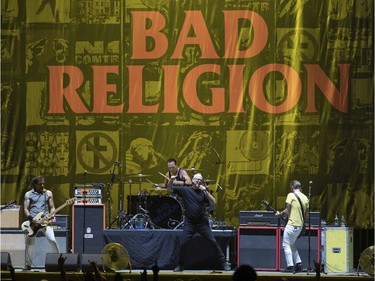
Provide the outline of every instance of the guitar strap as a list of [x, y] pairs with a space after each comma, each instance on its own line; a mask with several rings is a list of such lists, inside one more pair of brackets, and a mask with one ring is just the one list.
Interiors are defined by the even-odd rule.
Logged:
[[300, 204], [301, 208], [301, 215], [303, 223], [303, 224], [305, 223], [304, 214], [304, 209], [301, 201], [299, 197], [295, 192], [294, 194], [298, 200]]

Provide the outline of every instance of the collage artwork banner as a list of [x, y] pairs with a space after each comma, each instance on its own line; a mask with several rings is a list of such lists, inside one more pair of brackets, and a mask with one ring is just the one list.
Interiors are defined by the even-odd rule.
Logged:
[[[46, 187], [54, 193], [55, 205], [60, 206], [73, 195], [77, 186], [103, 184], [103, 202], [112, 218], [120, 211], [135, 212], [128, 200], [134, 200], [148, 210], [161, 197], [171, 196], [164, 190], [155, 189], [154, 184], [164, 184], [168, 158], [177, 158], [177, 165], [193, 173], [196, 169], [202, 173], [217, 201], [216, 209], [211, 213], [215, 221], [238, 227], [240, 210], [265, 210], [261, 203], [265, 199], [276, 209], [283, 210], [291, 180], [301, 181], [303, 193], [310, 196], [311, 211], [319, 211], [327, 224], [332, 224], [336, 215], [344, 217], [347, 225], [358, 228], [374, 228], [374, 4], [372, 0], [88, 0], [3, 0], [1, 4], [1, 205], [15, 199], [22, 206], [24, 193], [31, 188], [31, 179], [36, 175], [45, 175]], [[70, 207], [61, 212], [70, 214]]]

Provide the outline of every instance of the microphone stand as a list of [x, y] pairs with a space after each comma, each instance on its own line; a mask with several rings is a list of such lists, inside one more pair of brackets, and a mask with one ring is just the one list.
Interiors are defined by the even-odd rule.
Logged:
[[111, 227], [111, 213], [112, 209], [111, 198], [110, 190], [115, 178], [115, 168], [117, 164], [115, 162], [113, 169], [111, 173], [111, 177], [110, 180], [107, 185], [107, 207], [108, 223], [109, 227], [108, 225], [109, 230]]
[[87, 193], [86, 186], [86, 171], [84, 171], [83, 178], [83, 231], [82, 240], [83, 238], [82, 245], [82, 254], [85, 253], [85, 239], [86, 221], [86, 197]]
[[[311, 265], [311, 206], [309, 206], [308, 217], [309, 218], [308, 221], [309, 232], [308, 233], [308, 264], [307, 273], [308, 275], [311, 270], [312, 272]], [[308, 194], [309, 204], [311, 204], [311, 189], [312, 183], [310, 180], [309, 185], [309, 190]]]

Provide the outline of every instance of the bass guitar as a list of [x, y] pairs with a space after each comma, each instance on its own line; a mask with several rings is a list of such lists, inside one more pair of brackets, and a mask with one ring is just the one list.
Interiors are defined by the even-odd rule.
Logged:
[[46, 214], [43, 212], [38, 213], [33, 220], [37, 222], [31, 222], [28, 220], [22, 223], [21, 228], [25, 235], [26, 235], [30, 237], [35, 237], [39, 230], [47, 226], [49, 222], [54, 216], [55, 214], [68, 205], [70, 205], [78, 198], [75, 197], [68, 199], [64, 204], [59, 207], [53, 212], [49, 214]]

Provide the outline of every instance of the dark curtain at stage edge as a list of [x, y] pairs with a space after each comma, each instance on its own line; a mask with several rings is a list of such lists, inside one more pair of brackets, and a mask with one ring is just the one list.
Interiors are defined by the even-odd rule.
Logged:
[[[345, 218], [347, 225], [358, 228], [374, 228], [374, 140], [373, 1], [304, 1], [300, 0], [248, 1], [201, 0], [197, 1], [101, 0], [39, 1], [2, 0], [1, 39], [1, 204], [16, 200], [20, 205], [34, 175], [41, 174], [46, 176], [47, 187], [54, 192], [56, 206], [74, 195], [75, 185], [103, 183], [103, 201], [113, 219], [121, 209], [131, 214], [137, 211], [128, 201], [140, 200], [148, 210], [165, 203], [179, 211], [183, 208], [176, 199], [161, 191], [156, 191], [152, 184], [165, 182], [161, 174], [167, 171], [166, 159], [174, 157], [182, 168], [197, 168], [209, 182], [208, 187], [218, 201], [212, 218], [232, 226], [238, 226], [240, 210], [262, 210], [261, 200], [268, 200], [274, 208], [282, 209], [291, 179], [299, 179], [306, 194], [310, 193], [312, 211], [321, 211], [322, 217], [330, 225], [336, 216]], [[140, 173], [148, 176], [143, 178], [130, 177]], [[70, 213], [70, 208], [63, 208], [62, 213]]]

